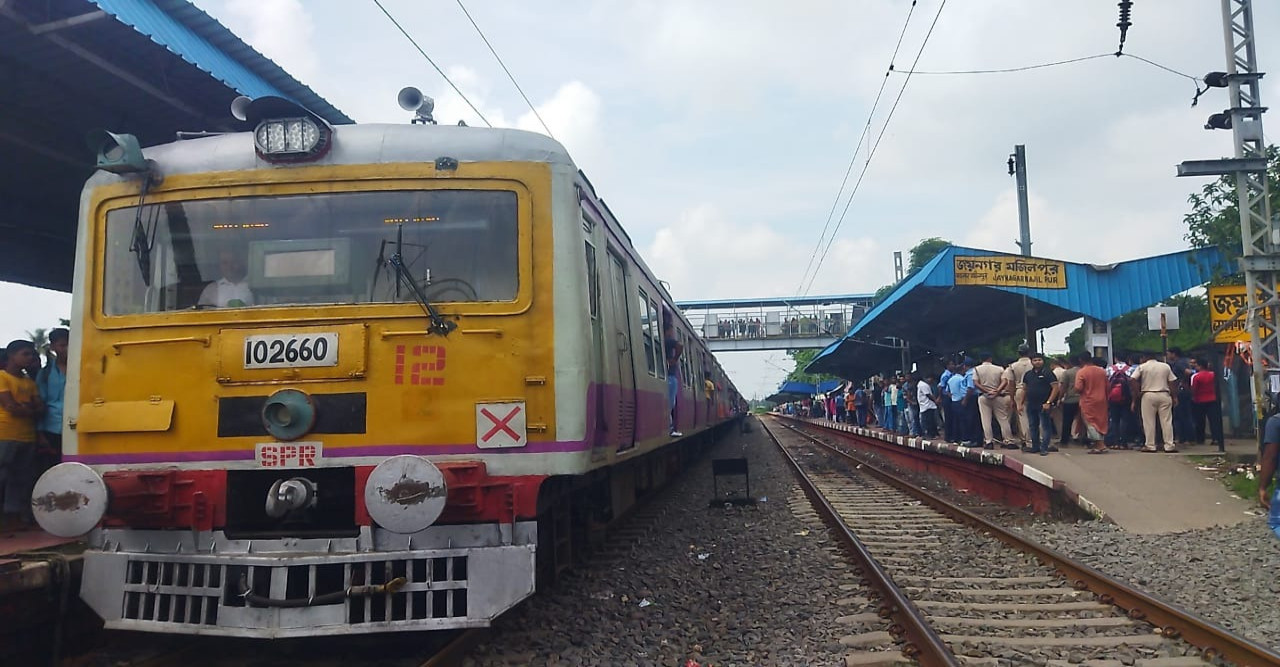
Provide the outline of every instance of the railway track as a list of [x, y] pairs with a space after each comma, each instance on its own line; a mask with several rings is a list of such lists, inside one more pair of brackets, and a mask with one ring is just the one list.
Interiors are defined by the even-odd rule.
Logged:
[[[843, 617], [851, 633], [841, 641], [853, 650], [846, 659], [848, 665], [887, 665], [906, 657], [924, 665], [987, 664], [1084, 664], [1171, 667], [1209, 664], [1280, 665], [1280, 655], [1138, 591], [928, 493], [792, 426], [769, 420], [765, 426], [792, 464], [815, 513], [842, 538], [855, 563], [859, 581], [848, 585], [851, 591], [867, 585], [875, 610]], [[897, 654], [886, 655], [886, 638], [892, 638]]]

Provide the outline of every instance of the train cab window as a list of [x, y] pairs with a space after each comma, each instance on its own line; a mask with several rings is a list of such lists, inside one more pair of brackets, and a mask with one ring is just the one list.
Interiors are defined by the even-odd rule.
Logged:
[[[331, 193], [261, 197], [222, 198], [160, 203], [112, 210], [107, 214], [102, 303], [107, 316], [192, 309], [303, 305], [413, 302], [412, 283], [434, 303], [514, 301], [518, 291], [518, 199], [515, 191], [421, 190]], [[389, 261], [398, 255], [400, 268]]]
[[658, 376], [655, 364], [655, 341], [654, 336], [656, 324], [656, 313], [650, 308], [648, 297], [644, 290], [638, 290], [639, 307], [638, 311], [641, 318], [641, 337], [643, 341], [644, 352], [648, 373], [654, 377]]

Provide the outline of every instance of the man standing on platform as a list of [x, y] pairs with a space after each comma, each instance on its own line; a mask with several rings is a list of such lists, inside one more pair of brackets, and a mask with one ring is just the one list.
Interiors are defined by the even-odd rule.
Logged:
[[1080, 368], [1076, 376], [1075, 388], [1079, 396], [1079, 407], [1084, 426], [1082, 437], [1090, 446], [1088, 453], [1093, 454], [1107, 453], [1105, 441], [1108, 430], [1108, 410], [1107, 393], [1108, 383], [1105, 370], [1101, 366], [1101, 362], [1094, 359], [1090, 353], [1084, 351], [1079, 357]]
[[[1280, 484], [1277, 484], [1274, 494], [1268, 494], [1268, 488], [1277, 471], [1277, 461], [1280, 457], [1280, 414], [1273, 405], [1271, 416], [1266, 420], [1263, 430], [1263, 450], [1260, 460], [1261, 473], [1258, 479], [1258, 499], [1263, 508], [1269, 511], [1268, 524], [1273, 533], [1280, 539]], [[1280, 400], [1280, 396], [1272, 396], [1273, 403]]]
[[958, 429], [963, 445], [971, 447], [978, 446], [981, 433], [979, 426], [979, 412], [977, 404], [977, 392], [973, 358], [965, 356], [960, 375], [961, 380], [958, 387], [952, 387], [953, 401], [958, 390], [960, 398], [959, 421]]
[[[1028, 371], [1032, 370], [1032, 362], [1029, 355], [1030, 349], [1029, 345], [1024, 343], [1018, 347], [1019, 358], [1008, 367], [1013, 379], [1010, 386], [1013, 390], [1014, 404], [1021, 407], [1016, 408], [1017, 433], [1023, 447], [1033, 444], [1032, 439], [1028, 434], [1029, 430], [1028, 417], [1025, 407], [1026, 402], [1023, 396], [1025, 390], [1023, 379]], [[1005, 434], [1006, 442], [1012, 439], [1010, 434]]]
[[1169, 365], [1159, 360], [1152, 353], [1143, 353], [1143, 363], [1136, 368], [1132, 375], [1132, 392], [1135, 397], [1132, 407], [1135, 412], [1141, 410], [1145, 442], [1142, 452], [1157, 452], [1157, 418], [1164, 440], [1164, 452], [1177, 452], [1174, 442], [1172, 411], [1173, 405], [1176, 400], [1179, 382]]
[[939, 410], [935, 398], [935, 394], [933, 390], [934, 377], [930, 376], [917, 383], [917, 396], [920, 413], [920, 435], [924, 437], [936, 437], [938, 433], [938, 423], [937, 419]]
[[958, 362], [951, 375], [946, 381], [945, 392], [948, 398], [946, 404], [950, 406], [946, 416], [946, 429], [948, 442], [958, 444], [966, 440], [968, 434], [964, 406], [964, 400], [966, 396], [964, 369]]
[[1024, 451], [1037, 452], [1044, 457], [1048, 455], [1051, 436], [1051, 424], [1050, 411], [1059, 393], [1059, 384], [1056, 376], [1051, 369], [1046, 367], [1043, 355], [1035, 352], [1030, 358], [1033, 367], [1018, 382], [1025, 388], [1018, 399], [1019, 409], [1027, 414], [1029, 422], [1029, 430], [1023, 435], [1031, 441], [1029, 447], [1024, 447]]
[[[1059, 446], [1065, 446], [1072, 440], [1073, 432], [1079, 420], [1079, 394], [1076, 388], [1075, 380], [1081, 366], [1078, 357], [1068, 357], [1067, 361], [1070, 365], [1066, 369], [1060, 379], [1063, 395], [1061, 400], [1062, 408], [1062, 427], [1059, 437]], [[1083, 437], [1083, 426], [1080, 430]]]
[[1190, 381], [1194, 371], [1191, 367], [1190, 360], [1183, 356], [1182, 350], [1177, 347], [1170, 347], [1166, 355], [1166, 360], [1179, 382], [1179, 386], [1173, 408], [1174, 435], [1173, 440], [1174, 444], [1191, 442], [1194, 438], [1194, 425], [1192, 420], [1191, 409]]
[[1004, 373], [1005, 369], [993, 363], [993, 356], [989, 351], [980, 355], [982, 363], [974, 368], [975, 387], [984, 447], [993, 450], [995, 441], [992, 422], [993, 414], [1000, 427], [1003, 447], [1007, 449], [1017, 449], [1017, 445], [1011, 444], [1012, 437], [1010, 429], [1009, 417], [1010, 409]]

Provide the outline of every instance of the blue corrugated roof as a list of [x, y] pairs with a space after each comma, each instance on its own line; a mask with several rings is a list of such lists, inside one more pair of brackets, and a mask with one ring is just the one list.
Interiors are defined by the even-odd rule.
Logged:
[[276, 96], [293, 100], [334, 124], [347, 124], [355, 122], [307, 87], [289, 75], [275, 63], [247, 45], [218, 22], [186, 0], [89, 0], [112, 16], [239, 93], [253, 98]]
[[838, 379], [821, 381], [816, 388], [817, 393], [827, 393], [836, 389], [842, 385], [845, 381]]
[[779, 394], [790, 394], [810, 396], [818, 392], [814, 384], [795, 381], [785, 381], [779, 388], [776, 393]]
[[[1106, 265], [1083, 264], [1064, 262], [1067, 288], [1063, 289], [1008, 287], [985, 287], [1022, 295], [1095, 319], [1107, 321], [1205, 283], [1217, 275], [1230, 274], [1236, 272], [1217, 247], [1183, 251]], [[954, 287], [954, 256], [992, 256], [1009, 254], [987, 250], [953, 246], [944, 250], [864, 317], [848, 334], [853, 336], [873, 320], [878, 311], [891, 307], [898, 298], [918, 285], [933, 287]]]
[[[1063, 289], [955, 285], [954, 257], [1009, 255], [989, 250], [953, 246], [945, 249], [905, 280], [862, 318], [843, 338], [824, 349], [808, 368], [830, 372], [830, 368], [817, 362], [835, 353], [845, 341], [867, 341], [893, 336], [914, 342], [943, 328], [954, 328], [961, 334], [990, 333], [1006, 323], [990, 321], [995, 311], [982, 308], [1009, 300], [994, 298], [999, 293], [1022, 295], [1052, 307], [1041, 307], [1035, 324], [1045, 326], [1083, 316], [1105, 321], [1153, 304], [1207, 282], [1216, 276], [1234, 273], [1235, 269], [1217, 247], [1190, 250], [1106, 265], [1097, 265], [1063, 262], [1067, 286]], [[951, 308], [967, 299], [976, 304], [967, 322], [944, 321], [926, 314], [933, 306]], [[1012, 329], [1021, 330], [1021, 320]]]

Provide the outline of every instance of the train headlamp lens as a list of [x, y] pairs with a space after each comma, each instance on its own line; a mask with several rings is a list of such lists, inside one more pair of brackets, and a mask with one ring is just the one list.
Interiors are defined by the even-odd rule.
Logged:
[[327, 137], [316, 122], [309, 118], [275, 119], [266, 120], [260, 123], [254, 132], [255, 144], [259, 153], [266, 159], [301, 159], [320, 154], [326, 143]]

